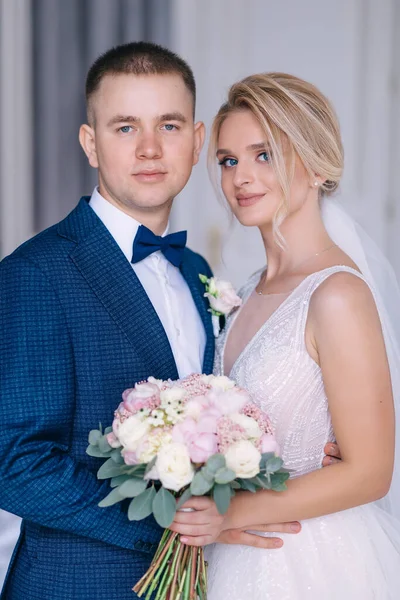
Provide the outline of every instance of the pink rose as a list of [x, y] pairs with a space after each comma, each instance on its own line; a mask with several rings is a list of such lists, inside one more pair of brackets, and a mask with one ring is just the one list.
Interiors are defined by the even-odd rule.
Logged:
[[178, 443], [182, 443], [188, 445], [193, 436], [197, 434], [197, 425], [195, 421], [191, 418], [187, 418], [182, 422], [175, 425], [172, 430], [172, 438], [174, 442]]
[[125, 451], [123, 451], [123, 455], [124, 461], [126, 465], [134, 465], [138, 464], [138, 460], [135, 452]]
[[214, 283], [210, 288], [211, 292], [215, 292], [216, 296], [211, 293], [204, 294], [209, 300], [210, 306], [215, 311], [227, 315], [236, 307], [240, 306], [242, 302], [241, 298], [236, 293], [231, 283], [214, 278]]
[[106, 437], [108, 444], [113, 448], [117, 448], [121, 447], [121, 444], [117, 438], [114, 432], [110, 432]]
[[193, 437], [191, 442], [188, 447], [190, 459], [195, 463], [206, 463], [209, 457], [216, 453], [218, 449], [217, 446], [217, 436], [213, 433], [198, 433]]
[[124, 391], [122, 395], [124, 408], [131, 412], [135, 412], [146, 406], [147, 401], [153, 398], [159, 398], [160, 392], [159, 387], [155, 384], [144, 382], [146, 383], [136, 384], [135, 388], [131, 388]]
[[261, 452], [264, 453], [273, 453], [277, 455], [281, 454], [280, 453], [280, 449], [278, 444], [275, 438], [272, 434], [264, 434], [261, 438]]

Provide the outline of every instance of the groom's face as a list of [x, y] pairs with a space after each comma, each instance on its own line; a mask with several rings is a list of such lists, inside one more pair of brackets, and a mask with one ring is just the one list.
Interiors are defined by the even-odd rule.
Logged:
[[99, 183], [101, 195], [129, 214], [140, 219], [140, 213], [169, 208], [173, 199], [186, 185], [193, 166], [198, 160], [204, 137], [204, 127], [202, 123], [194, 124], [193, 115], [193, 97], [178, 74], [158, 75], [122, 75], [105, 75], [92, 99], [91, 109], [93, 116], [91, 127], [87, 126], [84, 148], [91, 165], [99, 170]]

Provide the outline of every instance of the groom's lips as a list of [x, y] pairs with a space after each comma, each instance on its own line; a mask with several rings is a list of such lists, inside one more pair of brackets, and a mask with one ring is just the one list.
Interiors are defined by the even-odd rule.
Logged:
[[241, 195], [236, 196], [239, 206], [244, 207], [251, 206], [258, 202], [265, 194], [245, 194]]
[[163, 181], [167, 173], [162, 171], [156, 170], [144, 170], [134, 174], [135, 179], [140, 182], [145, 183], [155, 183]]

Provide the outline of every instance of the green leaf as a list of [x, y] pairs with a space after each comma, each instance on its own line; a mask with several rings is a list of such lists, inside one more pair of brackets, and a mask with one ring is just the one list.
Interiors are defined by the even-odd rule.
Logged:
[[132, 475], [143, 478], [145, 474], [146, 470], [146, 464], [139, 464], [132, 467], [131, 467], [127, 470], [127, 474]]
[[216, 504], [218, 511], [221, 515], [226, 513], [229, 507], [231, 498], [231, 489], [229, 484], [217, 484], [213, 487], [213, 498]]
[[114, 488], [115, 487], [119, 486], [123, 483], [131, 478], [129, 475], [123, 474], [125, 475], [120, 475], [112, 478], [110, 482], [110, 486]]
[[235, 472], [229, 468], [225, 467], [225, 468], [220, 469], [216, 472], [215, 477], [215, 482], [218, 484], [225, 484], [229, 483], [234, 480], [235, 480], [236, 476]]
[[154, 486], [151, 486], [131, 501], [128, 510], [128, 519], [132, 521], [138, 521], [143, 519], [147, 517], [153, 513], [152, 505], [156, 492]]
[[179, 510], [192, 496], [191, 490], [190, 487], [186, 489], [179, 498], [179, 499], [176, 506], [176, 510]]
[[250, 479], [251, 483], [255, 485], [256, 489], [271, 489], [270, 480], [268, 479], [270, 478], [265, 475], [260, 473], [260, 474]]
[[107, 507], [115, 504], [123, 500], [123, 498], [119, 493], [119, 488], [115, 488], [102, 500], [98, 503], [99, 508], [100, 507]]
[[148, 481], [142, 479], [136, 478], [131, 478], [120, 485], [119, 490], [120, 495], [126, 498], [134, 498], [140, 494], [146, 489], [148, 485]]
[[102, 436], [102, 433], [98, 430], [90, 430], [88, 438], [89, 444], [96, 446], [98, 441]]
[[113, 431], [113, 427], [111, 426], [107, 426], [109, 427], [105, 428], [104, 433], [106, 435], [112, 432]]
[[109, 444], [106, 438], [106, 436], [102, 436], [98, 441], [98, 445], [99, 449], [103, 452], [108, 452], [112, 450], [112, 448]]
[[283, 460], [279, 457], [274, 457], [268, 460], [266, 464], [266, 472], [269, 473], [273, 473], [277, 471], [281, 468], [283, 464]]
[[156, 456], [146, 465], [145, 469], [145, 473], [143, 474], [147, 475], [154, 466], [156, 462], [157, 458], [157, 456]]
[[119, 448], [112, 450], [110, 456], [115, 463], [121, 465], [125, 464], [123, 456], [121, 454], [121, 449]]
[[97, 479], [103, 479], [112, 478], [117, 476], [123, 474], [123, 465], [116, 465], [114, 461], [110, 457], [99, 469], [97, 475]]
[[241, 489], [252, 492], [253, 494], [256, 490], [256, 487], [250, 480], [246, 479], [239, 479], [237, 480], [240, 485]]
[[269, 459], [274, 458], [276, 455], [272, 452], [268, 452], [270, 453], [263, 453], [261, 458], [260, 465], [260, 469], [265, 469], [267, 463]]
[[102, 452], [101, 452], [97, 446], [89, 445], [86, 450], [86, 452], [89, 456], [99, 458], [107, 458], [109, 455]]
[[226, 467], [226, 461], [225, 457], [221, 454], [216, 454], [212, 455], [208, 460], [206, 464], [206, 467], [208, 471], [214, 474], [220, 469]]
[[230, 482], [230, 485], [233, 490], [237, 490], [241, 489], [241, 487], [237, 480]]
[[207, 467], [208, 466], [203, 466], [200, 471], [204, 478], [208, 481], [213, 484], [214, 482], [214, 472], [210, 471]]
[[213, 487], [213, 483], [204, 478], [200, 470], [195, 475], [191, 483], [190, 488], [192, 495], [198, 496], [202, 496], [206, 494]]
[[208, 277], [202, 274], [199, 274], [199, 278], [200, 280], [203, 284], [207, 284], [208, 280]]
[[174, 519], [176, 511], [176, 501], [174, 496], [165, 488], [161, 487], [153, 500], [152, 506], [154, 517], [157, 522], [161, 527], [166, 528], [170, 526]]
[[278, 472], [280, 473], [275, 473], [270, 476], [271, 485], [271, 489], [274, 491], [284, 491], [288, 488], [285, 482], [289, 479], [289, 473], [285, 472]]

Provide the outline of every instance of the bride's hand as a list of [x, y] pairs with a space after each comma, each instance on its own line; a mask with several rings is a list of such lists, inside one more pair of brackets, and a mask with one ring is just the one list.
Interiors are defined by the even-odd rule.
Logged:
[[[277, 549], [283, 547], [283, 540], [278, 537], [267, 537], [258, 535], [254, 533], [250, 533], [248, 529], [229, 529], [222, 532], [216, 540], [217, 543], [230, 544], [236, 544], [268, 549]], [[294, 534], [300, 532], [302, 526], [297, 522], [293, 522], [287, 523], [265, 525], [257, 525], [251, 527], [251, 531], [263, 532], [286, 533]]]
[[341, 455], [339, 447], [336, 443], [327, 443], [324, 449], [325, 455], [322, 464], [324, 467], [341, 461]]
[[[211, 498], [199, 496], [200, 497], [193, 497], [183, 505], [182, 510], [177, 512], [174, 520], [169, 529], [180, 534], [182, 543], [194, 546], [203, 546], [215, 542], [218, 537], [224, 529], [225, 517], [219, 514], [215, 503]], [[185, 511], [190, 508], [194, 510], [191, 511]]]

